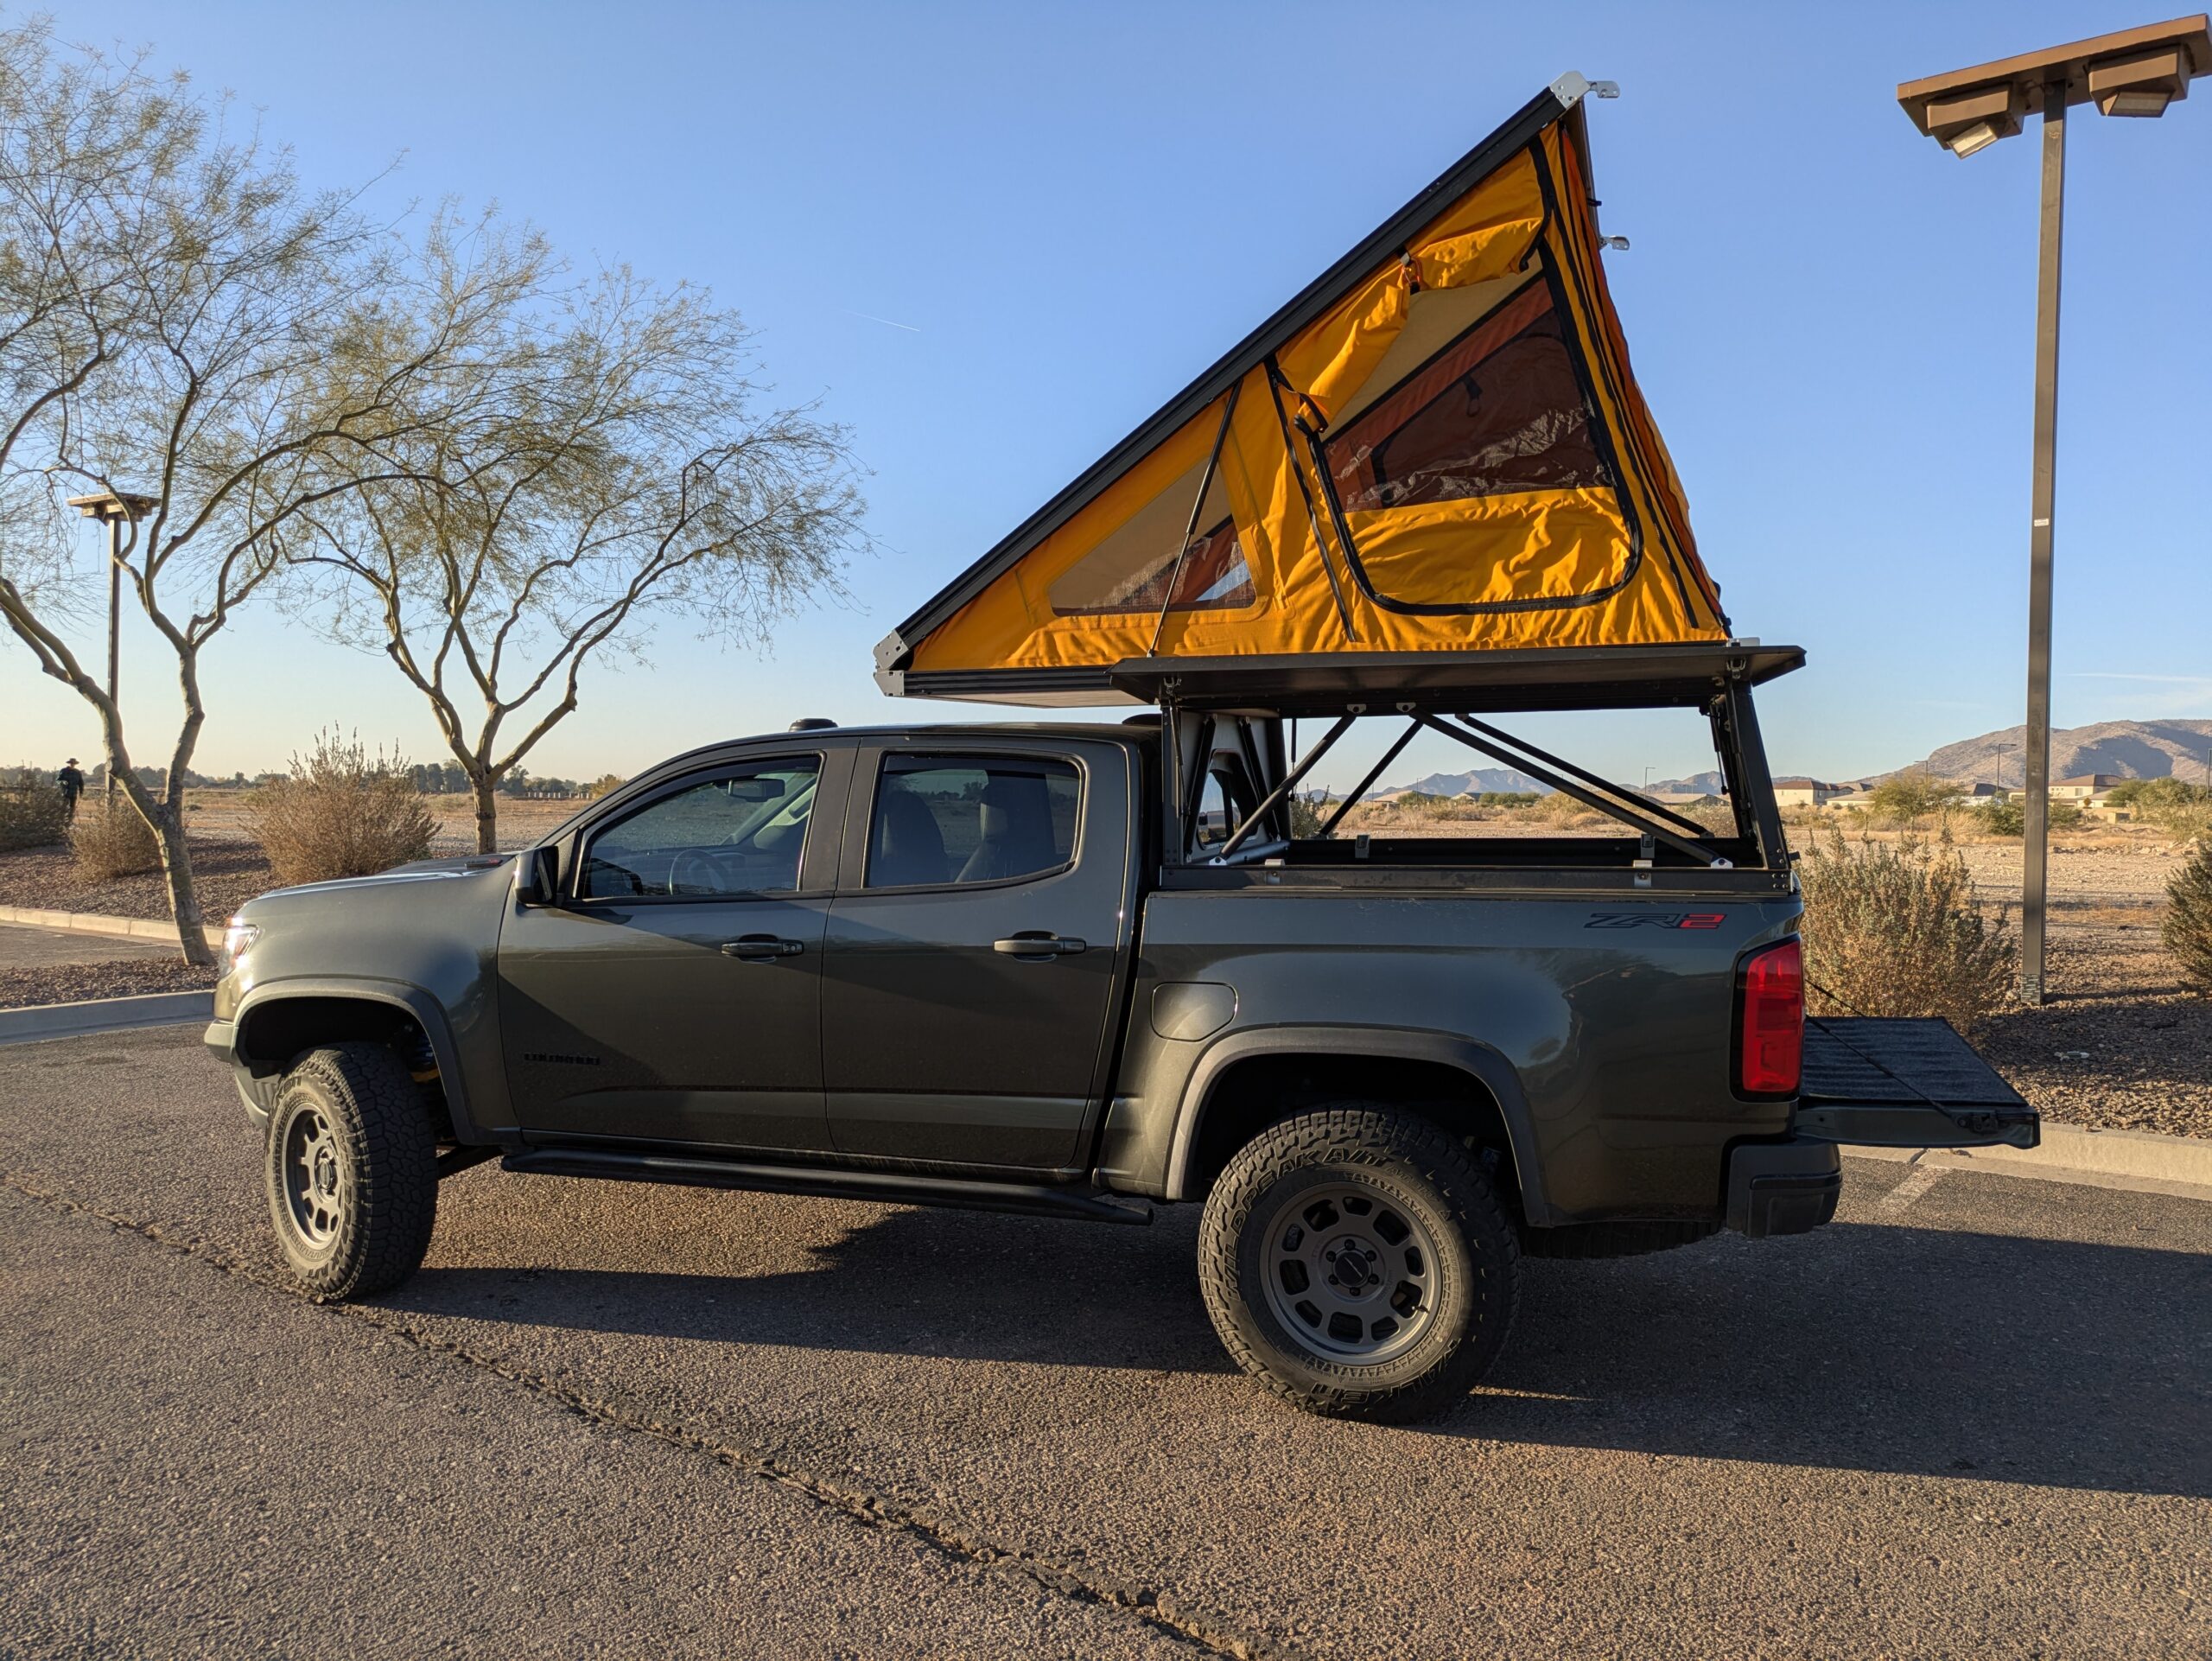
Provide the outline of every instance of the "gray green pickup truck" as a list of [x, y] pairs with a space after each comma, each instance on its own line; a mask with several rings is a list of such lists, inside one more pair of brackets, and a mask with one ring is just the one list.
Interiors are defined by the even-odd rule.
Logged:
[[[681, 754], [591, 805], [537, 847], [263, 894], [233, 921], [207, 1040], [265, 1131], [265, 1187], [276, 1233], [305, 1288], [327, 1299], [384, 1293], [407, 1279], [429, 1246], [440, 1178], [494, 1156], [512, 1173], [766, 1190], [1143, 1225], [1161, 1204], [1203, 1206], [1198, 1278], [1221, 1339], [1243, 1368], [1306, 1409], [1389, 1419], [1430, 1414], [1465, 1393], [1507, 1340], [1527, 1257], [1623, 1255], [1693, 1243], [1725, 1227], [1765, 1238], [1817, 1228], [1837, 1205], [1840, 1142], [2032, 1145], [2037, 1119], [1942, 1022], [1805, 1021], [1797, 890], [1751, 712], [1751, 688], [1802, 659], [1794, 649], [1730, 646], [1513, 655], [1510, 678], [1481, 662], [1395, 674], [1384, 696], [1310, 665], [1256, 680], [1251, 665], [1125, 665], [1128, 690], [1166, 709], [1125, 722], [798, 728]], [[1443, 735], [1528, 768], [1611, 816], [1620, 835], [1387, 838], [1340, 834], [1301, 780], [1328, 744], [1365, 721]], [[1717, 829], [1586, 772], [1493, 724], [1502, 708], [1673, 707], [1707, 726], [1729, 787]]]

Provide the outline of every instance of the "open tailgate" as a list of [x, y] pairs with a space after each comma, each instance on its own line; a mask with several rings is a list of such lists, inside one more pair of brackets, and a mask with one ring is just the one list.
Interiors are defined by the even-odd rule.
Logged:
[[1844, 1143], [1907, 1148], [1958, 1148], [2005, 1144], [2029, 1149], [2039, 1142], [2039, 1115], [1942, 1018], [1807, 1017], [1802, 1088], [1795, 1126], [1799, 1135]]

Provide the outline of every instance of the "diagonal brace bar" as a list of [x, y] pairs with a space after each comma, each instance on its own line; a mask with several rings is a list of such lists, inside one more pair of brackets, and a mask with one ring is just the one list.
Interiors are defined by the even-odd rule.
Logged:
[[1268, 795], [1238, 826], [1214, 859], [1217, 862], [1227, 859], [1275, 808], [1294, 791], [1319, 759], [1328, 752], [1357, 717], [1355, 714], [1348, 713], [1338, 719], [1310, 753]]
[[1605, 799], [1536, 764], [1500, 751], [1476, 735], [1421, 712], [1411, 712], [1414, 720], [1491, 759], [1527, 772], [1555, 790], [1685, 854], [1701, 865], [1714, 869], [1730, 869], [1732, 862], [1637, 814], [1624, 805]]
[[1331, 835], [1344, 818], [1373, 786], [1384, 771], [1421, 730], [1419, 721], [1409, 721], [1407, 729], [1338, 806], [1320, 828], [1320, 836], [1325, 838]]
[[1540, 761], [1668, 822], [1693, 836], [1704, 837], [1707, 828], [1675, 812], [1640, 792], [1624, 787], [1548, 752], [1531, 742], [1464, 713], [1456, 717], [1467, 727], [1520, 750]]

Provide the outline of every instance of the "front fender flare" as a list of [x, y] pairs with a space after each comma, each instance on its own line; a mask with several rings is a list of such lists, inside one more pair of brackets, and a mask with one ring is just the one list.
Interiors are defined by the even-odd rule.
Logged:
[[1500, 1108], [1527, 1220], [1540, 1226], [1555, 1220], [1545, 1193], [1533, 1121], [1516, 1071], [1497, 1050], [1463, 1035], [1429, 1029], [1299, 1025], [1248, 1029], [1227, 1034], [1207, 1049], [1190, 1074], [1179, 1105], [1167, 1172], [1166, 1198], [1185, 1200], [1189, 1161], [1214, 1085], [1228, 1067], [1258, 1055], [1346, 1055], [1438, 1063], [1469, 1075], [1485, 1088]]
[[256, 986], [247, 992], [231, 1017], [233, 1066], [247, 1067], [242, 1053], [253, 1015], [275, 1004], [313, 998], [378, 1003], [405, 1011], [424, 1032], [437, 1065], [449, 1117], [458, 1142], [467, 1146], [485, 1142], [470, 1107], [467, 1086], [449, 1021], [442, 1003], [427, 990], [410, 983], [365, 977], [319, 977], [282, 979]]

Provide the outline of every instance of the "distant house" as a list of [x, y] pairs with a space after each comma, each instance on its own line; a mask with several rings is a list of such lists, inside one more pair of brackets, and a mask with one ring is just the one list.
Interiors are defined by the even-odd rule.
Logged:
[[1783, 808], [1801, 807], [1820, 807], [1835, 798], [1849, 792], [1850, 786], [1821, 781], [1804, 777], [1779, 779], [1773, 783], [1777, 804]]
[[2048, 794], [2051, 799], [2069, 801], [2082, 805], [2097, 805], [2115, 787], [2126, 781], [2121, 776], [2092, 773], [2054, 781], [2049, 787]]

